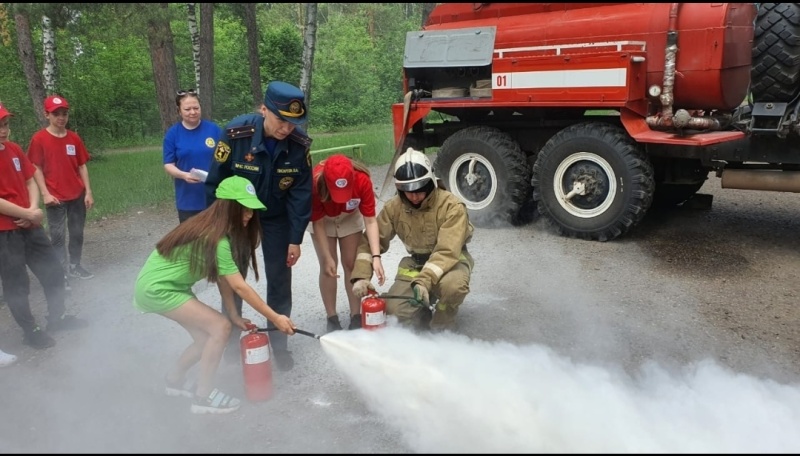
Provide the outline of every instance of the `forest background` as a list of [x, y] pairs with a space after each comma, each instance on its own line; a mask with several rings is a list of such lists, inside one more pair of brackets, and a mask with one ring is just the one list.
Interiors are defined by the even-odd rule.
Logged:
[[391, 104], [402, 101], [402, 66], [406, 32], [420, 29], [435, 3], [268, 3], [244, 4], [186, 3], [0, 3], [0, 61], [4, 62], [0, 85], [0, 100], [13, 114], [11, 139], [26, 148], [31, 134], [46, 124], [41, 101], [48, 95], [59, 94], [71, 102], [69, 128], [80, 133], [93, 157], [101, 157], [104, 151], [115, 148], [160, 144], [167, 127], [180, 119], [173, 100], [177, 90], [194, 88], [199, 91], [204, 116], [223, 126], [235, 116], [256, 109], [262, 101], [263, 91], [269, 81], [284, 80], [305, 89], [310, 113], [306, 130], [313, 132], [331, 132], [391, 123]]

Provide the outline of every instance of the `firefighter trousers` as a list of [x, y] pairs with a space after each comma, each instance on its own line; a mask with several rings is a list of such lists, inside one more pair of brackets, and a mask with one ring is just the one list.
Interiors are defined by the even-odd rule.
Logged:
[[[432, 316], [429, 310], [419, 305], [411, 299], [407, 300], [386, 298], [386, 310], [388, 315], [394, 315], [400, 323], [423, 329], [441, 330], [446, 329], [455, 329], [455, 318], [459, 308], [468, 294], [472, 267], [472, 259], [464, 256], [459, 263], [441, 277], [439, 281], [429, 292], [431, 302], [435, 303], [436, 309]], [[405, 257], [400, 262], [395, 280], [387, 294], [394, 296], [406, 296], [413, 298], [412, 282], [423, 266], [416, 263], [412, 257]]]

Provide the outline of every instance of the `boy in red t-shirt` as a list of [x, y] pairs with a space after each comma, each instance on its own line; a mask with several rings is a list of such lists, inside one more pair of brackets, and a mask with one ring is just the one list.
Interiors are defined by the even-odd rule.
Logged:
[[44, 215], [39, 207], [39, 192], [34, 177], [35, 169], [18, 144], [8, 141], [10, 113], [0, 104], [0, 193], [0, 273], [5, 299], [14, 319], [24, 331], [24, 343], [38, 349], [54, 346], [55, 340], [37, 325], [31, 311], [29, 300], [30, 285], [27, 267], [32, 271], [42, 285], [48, 306], [47, 331], [80, 327], [85, 322], [65, 313], [63, 272], [58, 265], [57, 258], [50, 241], [41, 226]]
[[[91, 209], [94, 203], [87, 166], [89, 155], [83, 142], [77, 133], [66, 128], [69, 117], [69, 103], [62, 97], [54, 95], [44, 99], [45, 115], [49, 122], [48, 126], [38, 131], [33, 135], [28, 150], [28, 158], [41, 172], [43, 178], [36, 176], [46, 209], [50, 239], [67, 276], [88, 279], [94, 276], [81, 266], [86, 211]], [[69, 236], [68, 249], [64, 248], [67, 231]], [[69, 287], [68, 280], [65, 276], [65, 285]]]

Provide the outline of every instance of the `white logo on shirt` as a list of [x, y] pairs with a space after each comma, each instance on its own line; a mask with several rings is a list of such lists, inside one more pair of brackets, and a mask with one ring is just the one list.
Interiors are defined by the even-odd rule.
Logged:
[[13, 161], [16, 171], [21, 171], [21, 165], [20, 161], [18, 157], [13, 157], [12, 161]]
[[74, 145], [68, 144], [66, 147], [67, 155], [71, 156], [75, 156], [76, 154], [76, 149]]
[[360, 204], [361, 199], [359, 198], [353, 198], [346, 203], [346, 209], [347, 211], [351, 211], [357, 208]]

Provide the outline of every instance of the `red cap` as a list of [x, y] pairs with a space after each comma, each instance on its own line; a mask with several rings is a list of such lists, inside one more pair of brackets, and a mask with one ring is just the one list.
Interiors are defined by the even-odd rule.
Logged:
[[2, 120], [4, 118], [12, 115], [1, 103], [0, 105], [0, 120]]
[[328, 190], [332, 200], [336, 203], [346, 203], [351, 199], [353, 186], [354, 170], [352, 163], [349, 158], [344, 155], [337, 154], [330, 157], [325, 161], [323, 173]]
[[44, 109], [46, 113], [50, 113], [60, 108], [69, 108], [69, 105], [66, 99], [62, 97], [55, 95], [47, 97], [44, 101]]

